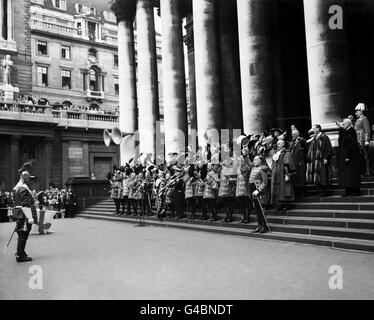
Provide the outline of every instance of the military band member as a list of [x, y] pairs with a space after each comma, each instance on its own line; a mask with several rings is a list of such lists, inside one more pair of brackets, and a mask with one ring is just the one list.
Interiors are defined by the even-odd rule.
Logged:
[[184, 199], [185, 187], [185, 183], [183, 179], [185, 172], [183, 168], [176, 168], [174, 169], [176, 177], [173, 183], [173, 190], [172, 197], [173, 207], [175, 208], [176, 214], [178, 220], [184, 218]]
[[16, 222], [16, 231], [18, 235], [16, 258], [16, 262], [25, 262], [32, 261], [32, 258], [28, 256], [25, 250], [27, 240], [33, 224], [37, 222], [37, 213], [32, 194], [27, 184], [30, 178], [30, 174], [28, 170], [32, 169], [31, 168], [31, 163], [27, 163], [19, 170], [20, 174], [20, 180], [13, 189], [14, 191], [14, 218]]
[[129, 199], [130, 187], [131, 180], [130, 176], [131, 172], [131, 169], [127, 168], [125, 172], [125, 176], [123, 177], [122, 186], [122, 215], [124, 215], [126, 209], [126, 215], [131, 215], [131, 200]]
[[188, 179], [185, 185], [185, 197], [187, 204], [187, 205], [190, 210], [191, 214], [189, 218], [191, 220], [197, 219], [196, 218], [196, 212], [195, 193], [197, 181], [195, 176], [196, 174], [195, 169], [195, 165], [191, 164], [188, 169]]
[[220, 174], [219, 186], [218, 195], [221, 206], [226, 209], [226, 216], [223, 222], [232, 222], [233, 218], [235, 199], [235, 194], [236, 178], [233, 178], [233, 162], [231, 158], [227, 158], [222, 164], [222, 168]]
[[114, 201], [116, 209], [116, 210], [115, 214], [119, 215], [120, 213], [120, 209], [122, 192], [121, 173], [117, 170], [112, 178], [111, 183], [111, 197]]
[[158, 172], [158, 177], [155, 183], [155, 189], [157, 209], [157, 216], [159, 220], [162, 220], [165, 215], [164, 202], [164, 197], [166, 182], [165, 175], [164, 171], [160, 170]]
[[133, 216], [137, 216], [138, 214], [138, 207], [140, 210], [140, 214], [144, 216], [144, 209], [142, 205], [143, 193], [144, 193], [143, 186], [143, 181], [144, 177], [142, 172], [139, 172], [137, 177], [135, 175], [134, 179], [131, 184], [132, 196], [131, 195], [134, 212]]
[[205, 186], [203, 198], [207, 208], [210, 212], [211, 213], [211, 217], [210, 221], [217, 221], [218, 219], [217, 215], [218, 213], [218, 195], [219, 181], [217, 171], [217, 166], [212, 164], [213, 163], [208, 163], [207, 169], [208, 171], [205, 181]]
[[151, 202], [153, 185], [154, 181], [151, 172], [148, 170], [145, 171], [145, 176], [143, 182], [143, 186], [142, 184], [143, 190], [142, 206], [144, 209], [144, 213], [151, 217], [152, 213], [152, 206]]
[[263, 200], [268, 182], [268, 176], [267, 174], [268, 168], [262, 165], [264, 161], [260, 156], [256, 156], [253, 161], [253, 166], [250, 173], [249, 178], [249, 187], [251, 203], [251, 207], [253, 207], [257, 217], [258, 225], [254, 232], [264, 233], [269, 231], [266, 220], [264, 208], [267, 202]]
[[195, 195], [196, 205], [200, 207], [202, 211], [202, 215], [201, 220], [206, 220], [208, 219], [207, 214], [207, 209], [206, 204], [204, 200], [205, 183], [205, 179], [207, 174], [206, 165], [202, 165], [198, 172], [196, 174], [196, 180]]

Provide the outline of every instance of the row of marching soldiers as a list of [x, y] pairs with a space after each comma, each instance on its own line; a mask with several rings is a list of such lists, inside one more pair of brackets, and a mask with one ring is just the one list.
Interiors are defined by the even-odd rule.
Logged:
[[[218, 221], [218, 211], [223, 209], [226, 214], [223, 222], [233, 222], [234, 209], [239, 209], [242, 218], [240, 223], [249, 223], [251, 210], [257, 215], [258, 226], [254, 232], [264, 233], [269, 231], [266, 220], [265, 211], [270, 199], [270, 186], [268, 182], [271, 175], [270, 170], [264, 158], [260, 156], [250, 157], [248, 149], [243, 149], [242, 155], [236, 157], [232, 156], [220, 162], [205, 160], [197, 154], [186, 159], [183, 165], [176, 163], [168, 165], [163, 164], [156, 166], [152, 164], [146, 166], [134, 163], [129, 164], [114, 171], [110, 179], [111, 185], [111, 197], [115, 201], [117, 215], [153, 215], [152, 208], [156, 209], [158, 219], [170, 218], [183, 219], [186, 205], [190, 215], [188, 219], [192, 220], [197, 219], [196, 212], [199, 207], [201, 211], [201, 220]], [[191, 158], [195, 159], [192, 163]]]

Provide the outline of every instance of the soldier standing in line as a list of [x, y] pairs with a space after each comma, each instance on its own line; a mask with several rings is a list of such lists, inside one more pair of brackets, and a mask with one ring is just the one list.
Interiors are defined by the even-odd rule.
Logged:
[[217, 166], [210, 163], [209, 162], [207, 168], [208, 172], [205, 181], [205, 186], [203, 198], [206, 204], [207, 209], [211, 212], [211, 217], [210, 221], [217, 221], [218, 219], [217, 215], [218, 213], [218, 201], [217, 203], [218, 197], [219, 180], [217, 172], [218, 170]]
[[195, 192], [196, 186], [195, 169], [194, 171], [195, 167], [192, 163], [188, 168], [188, 175], [189, 179], [187, 181], [185, 185], [185, 197], [188, 207], [190, 210], [191, 214], [188, 220], [192, 220], [196, 219], [196, 213]]
[[120, 214], [120, 210], [121, 198], [122, 188], [121, 183], [122, 185], [120, 173], [117, 169], [111, 182], [111, 197], [114, 201], [116, 209], [116, 210], [115, 214], [119, 215]]
[[223, 222], [233, 222], [233, 216], [235, 200], [235, 191], [236, 178], [233, 178], [233, 161], [230, 157], [222, 163], [222, 168], [220, 174], [219, 187], [218, 194], [219, 200], [224, 208], [226, 208], [226, 216]]
[[205, 180], [207, 173], [207, 165], [203, 164], [196, 173], [196, 184], [195, 195], [196, 203], [202, 210], [202, 215], [201, 220], [206, 220], [208, 219], [207, 214], [207, 210], [206, 203], [203, 196], [204, 196], [205, 186]]
[[355, 113], [357, 120], [354, 125], [354, 129], [356, 130], [357, 138], [358, 143], [361, 157], [362, 166], [362, 172], [364, 176], [370, 176], [370, 161], [368, 149], [369, 147], [371, 134], [371, 130], [369, 121], [365, 115], [364, 116], [364, 111], [367, 111], [365, 103], [359, 103], [355, 109]]
[[13, 189], [14, 191], [14, 218], [16, 222], [16, 227], [15, 231], [17, 232], [18, 236], [16, 259], [17, 262], [26, 262], [34, 260], [26, 254], [25, 249], [29, 234], [34, 223], [37, 224], [37, 214], [33, 196], [27, 184], [30, 178], [30, 171], [32, 167], [31, 163], [25, 163], [21, 169], [19, 169], [20, 177], [19, 181]]
[[160, 170], [158, 172], [158, 177], [155, 184], [155, 192], [157, 199], [156, 198], [157, 210], [157, 216], [159, 220], [162, 220], [165, 215], [164, 204], [164, 195], [166, 183], [165, 175], [164, 171]]
[[129, 167], [125, 171], [125, 176], [123, 177], [122, 184], [122, 214], [120, 215], [124, 215], [126, 209], [126, 215], [131, 215], [131, 201], [129, 198], [130, 188], [130, 184], [131, 180], [130, 175], [132, 171]]
[[258, 226], [253, 232], [256, 233], [264, 233], [270, 230], [267, 224], [264, 208], [266, 204], [266, 199], [264, 202], [264, 196], [266, 192], [266, 188], [268, 183], [268, 174], [267, 176], [268, 167], [264, 165], [265, 160], [259, 156], [256, 156], [253, 161], [253, 166], [250, 173], [249, 178], [249, 188], [251, 200], [251, 204], [257, 216]]
[[250, 215], [250, 202], [248, 186], [248, 178], [250, 173], [251, 167], [251, 162], [248, 155], [248, 149], [244, 148], [241, 155], [239, 159], [240, 164], [237, 170], [236, 196], [240, 211], [242, 215], [242, 219], [239, 223], [249, 223]]

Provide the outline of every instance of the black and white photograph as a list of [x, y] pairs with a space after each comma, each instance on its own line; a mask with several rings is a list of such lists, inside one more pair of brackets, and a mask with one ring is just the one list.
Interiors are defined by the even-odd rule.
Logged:
[[374, 300], [374, 0], [0, 0], [0, 300], [105, 300], [138, 301], [131, 319], [154, 318], [230, 317], [239, 309], [233, 301], [270, 300]]

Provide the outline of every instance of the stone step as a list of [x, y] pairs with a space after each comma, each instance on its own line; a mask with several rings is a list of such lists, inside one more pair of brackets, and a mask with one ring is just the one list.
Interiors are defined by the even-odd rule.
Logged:
[[[301, 234], [281, 232], [272, 228], [271, 232], [264, 234], [251, 233], [252, 229], [256, 226], [252, 225], [248, 225], [234, 228], [232, 224], [210, 223], [199, 224], [193, 221], [183, 220], [178, 222], [165, 220], [161, 222], [155, 219], [151, 219], [147, 216], [146, 224], [152, 226], [171, 227], [189, 230], [201, 231], [218, 233], [227, 235], [251, 237], [260, 239], [293, 242], [295, 243], [308, 244], [343, 249], [353, 250], [357, 251], [374, 252], [374, 242], [372, 241], [353, 239], [348, 239], [340, 237], [332, 237], [320, 235]], [[137, 220], [133, 218], [125, 218], [116, 216], [81, 213], [78, 217], [90, 219], [98, 219], [119, 222], [123, 222], [136, 224]]]
[[333, 227], [342, 228], [365, 229], [374, 229], [374, 220], [355, 219], [335, 218], [327, 218], [305, 217], [283, 217], [268, 215], [267, 219], [270, 224], [298, 225], [309, 226], [316, 226]]
[[[345, 192], [345, 190], [343, 189], [328, 189], [327, 191], [328, 195], [333, 196], [342, 196]], [[374, 196], [374, 188], [362, 188], [361, 191], [361, 195], [364, 196]], [[310, 197], [315, 197], [317, 192], [316, 190], [308, 190], [306, 199], [308, 199]]]
[[350, 210], [359, 211], [363, 210], [368, 211], [374, 211], [374, 203], [365, 203], [359, 202], [353, 203], [333, 201], [331, 202], [305, 202], [295, 203], [293, 207], [293, 209], [309, 209], [318, 210], [322, 209], [339, 210]]
[[374, 196], [368, 196], [348, 197], [343, 197], [338, 195], [334, 195], [334, 196], [323, 197], [309, 196], [304, 198], [300, 201], [297, 202], [298, 204], [314, 202], [327, 203], [331, 202], [348, 203], [373, 203], [374, 205]]
[[366, 219], [370, 220], [374, 219], [374, 211], [370, 210], [365, 211], [365, 210], [358, 211], [346, 210], [341, 210], [321, 209], [317, 210], [309, 209], [296, 209], [294, 210], [290, 210], [286, 212], [278, 212], [272, 210], [268, 211], [267, 215], [276, 217], [280, 216], [299, 217], [312, 217], [319, 218], [317, 217], [330, 218], [338, 218], [359, 219]]
[[[356, 228], [350, 227], [326, 226], [302, 224], [284, 224], [283, 221], [273, 222], [269, 221], [269, 224], [272, 230], [277, 232], [302, 234], [317, 235], [333, 237], [349, 238], [367, 240], [374, 240], [374, 230], [366, 228], [357, 228], [359, 221], [352, 221], [352, 223], [356, 223]], [[231, 228], [248, 229], [254, 229], [258, 223], [254, 222], [250, 224], [242, 224], [237, 222], [229, 223], [225, 223], [221, 221], [211, 222], [196, 220], [190, 221], [186, 219], [181, 220], [190, 224], [203, 225], [215, 225], [226, 226]], [[109, 213], [101, 213], [94, 211], [87, 210], [82, 212], [82, 214], [89, 214], [93, 215], [119, 217]], [[122, 216], [118, 218], [129, 219], [137, 219], [138, 217]], [[154, 221], [158, 219], [154, 216], [146, 217], [149, 220]], [[175, 219], [170, 219], [171, 221], [175, 221]], [[308, 221], [312, 223], [313, 219]], [[252, 217], [252, 221], [256, 219]]]

